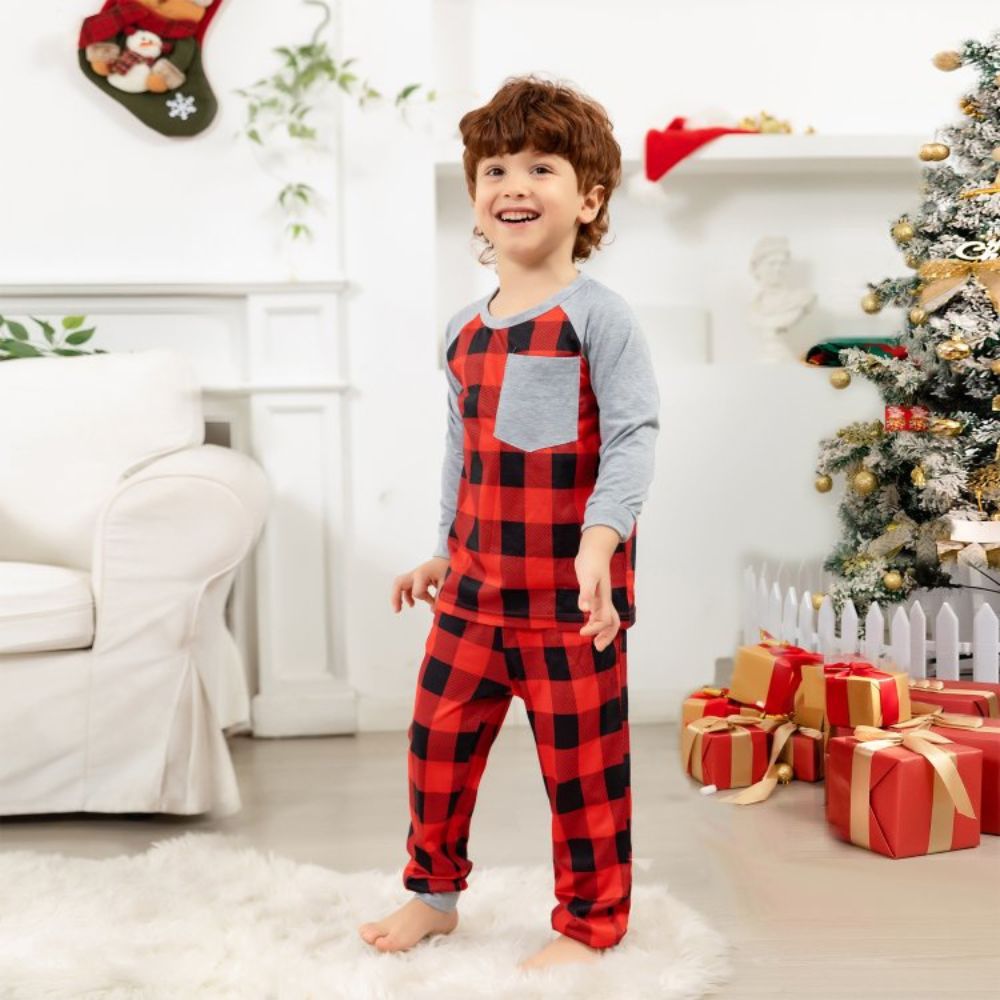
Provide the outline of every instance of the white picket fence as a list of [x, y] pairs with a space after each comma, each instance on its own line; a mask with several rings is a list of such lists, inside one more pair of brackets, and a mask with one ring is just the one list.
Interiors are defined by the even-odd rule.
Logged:
[[[853, 657], [908, 672], [914, 678], [964, 679], [1000, 683], [1000, 594], [971, 589], [956, 590], [938, 589], [915, 592], [908, 600], [890, 606], [888, 623], [882, 608], [874, 602], [865, 616], [865, 637], [859, 642], [857, 612], [852, 602], [845, 603], [838, 624], [830, 596], [825, 597], [818, 612], [812, 606], [812, 592], [827, 593], [833, 578], [822, 570], [802, 564], [793, 572], [781, 566], [771, 575], [765, 565], [756, 571], [751, 565], [745, 569], [743, 596], [743, 642], [751, 645], [759, 641], [761, 627], [776, 638], [822, 654], [828, 663]], [[965, 566], [950, 571], [953, 582], [989, 588], [997, 586], [980, 573]], [[989, 571], [992, 576], [1000, 578], [1000, 572]]]

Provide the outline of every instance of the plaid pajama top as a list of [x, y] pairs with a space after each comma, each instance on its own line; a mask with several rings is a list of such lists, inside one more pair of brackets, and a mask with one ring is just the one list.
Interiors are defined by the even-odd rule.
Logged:
[[437, 554], [450, 560], [437, 597], [437, 609], [487, 624], [522, 627], [578, 629], [588, 618], [578, 607], [579, 587], [574, 564], [584, 528], [601, 523], [616, 529], [620, 539], [610, 561], [611, 598], [625, 629], [635, 622], [636, 520], [652, 478], [659, 399], [648, 348], [631, 309], [621, 296], [581, 271], [575, 280], [537, 305], [508, 317], [494, 317], [487, 306], [496, 291], [464, 308], [450, 319], [445, 339], [448, 415]]

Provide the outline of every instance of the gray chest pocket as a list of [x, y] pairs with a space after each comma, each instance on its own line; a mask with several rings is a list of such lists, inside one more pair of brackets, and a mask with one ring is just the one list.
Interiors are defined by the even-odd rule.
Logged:
[[576, 441], [578, 433], [580, 357], [548, 357], [512, 353], [507, 356], [505, 370], [497, 408], [494, 435], [499, 440], [525, 451], [532, 451]]

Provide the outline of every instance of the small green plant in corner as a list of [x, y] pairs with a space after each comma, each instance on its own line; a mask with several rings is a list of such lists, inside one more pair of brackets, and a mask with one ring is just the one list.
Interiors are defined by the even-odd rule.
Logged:
[[89, 341], [95, 331], [95, 327], [84, 328], [86, 316], [64, 316], [59, 322], [58, 327], [45, 320], [34, 317], [29, 317], [39, 328], [42, 340], [33, 342], [30, 331], [20, 322], [0, 316], [0, 362], [29, 357], [56, 356], [73, 356], [108, 353], [102, 349], [81, 350], [79, 346]]
[[[365, 80], [359, 83], [357, 75], [350, 68], [357, 60], [353, 56], [337, 63], [326, 42], [319, 37], [331, 19], [330, 6], [323, 0], [303, 0], [308, 4], [322, 7], [324, 15], [308, 43], [299, 45], [278, 47], [273, 50], [281, 59], [281, 69], [269, 76], [258, 80], [251, 86], [235, 91], [246, 100], [246, 117], [240, 134], [256, 147], [264, 148], [286, 138], [301, 148], [320, 147], [322, 138], [320, 126], [313, 124], [318, 102], [327, 87], [334, 84], [346, 93], [357, 98], [360, 108], [383, 99], [383, 95]], [[300, 179], [284, 182], [277, 196], [278, 205], [285, 214], [285, 235], [293, 240], [312, 236], [312, 229], [306, 220], [307, 214], [315, 206], [316, 190]], [[405, 86], [395, 97], [394, 104], [404, 111], [422, 85], [418, 83]], [[436, 91], [430, 90], [423, 99], [429, 103], [436, 99]]]

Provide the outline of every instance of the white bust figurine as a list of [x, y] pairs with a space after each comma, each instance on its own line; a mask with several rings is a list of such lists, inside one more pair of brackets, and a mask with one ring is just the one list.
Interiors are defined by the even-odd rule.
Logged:
[[763, 237], [756, 244], [751, 255], [750, 270], [760, 288], [749, 306], [750, 324], [761, 332], [762, 349], [761, 356], [766, 361], [790, 360], [795, 357], [787, 341], [787, 331], [812, 308], [816, 300], [816, 294], [808, 289], [791, 286], [788, 279], [790, 253], [787, 237]]

